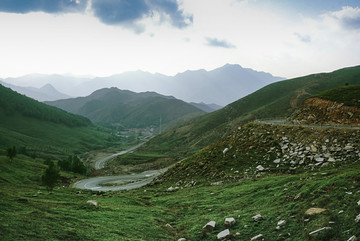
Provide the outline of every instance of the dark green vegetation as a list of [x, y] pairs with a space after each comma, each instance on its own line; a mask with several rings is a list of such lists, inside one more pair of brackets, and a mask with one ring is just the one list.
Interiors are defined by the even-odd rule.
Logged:
[[61, 100], [47, 103], [70, 112], [88, 117], [91, 120], [96, 123], [111, 123], [126, 128], [143, 128], [151, 126], [156, 127], [160, 126], [160, 117], [163, 125], [179, 119], [183, 120], [205, 113], [197, 108], [189, 104], [175, 98], [161, 95], [153, 92], [136, 93], [126, 90], [120, 90], [116, 88], [104, 89], [96, 91], [89, 96], [72, 99]]
[[[262, 93], [271, 102], [249, 96], [243, 99], [257, 101], [257, 108], [240, 100], [220, 111], [187, 123], [181, 127], [165, 133], [151, 143], [153, 154], [130, 153], [109, 162], [112, 171], [116, 166], [129, 168], [119, 172], [134, 171], [138, 168], [150, 169], [153, 164], [158, 166], [190, 154], [207, 143], [212, 144], [174, 166], [150, 186], [131, 191], [102, 193], [87, 191], [76, 194], [78, 190], [69, 187], [70, 183], [86, 177], [72, 172], [62, 172], [58, 185], [50, 193], [41, 183], [41, 176], [48, 167], [43, 164], [44, 160], [19, 154], [11, 161], [3, 150], [0, 154], [0, 234], [3, 240], [177, 240], [183, 237], [189, 240], [216, 240], [216, 234], [225, 229], [224, 221], [225, 217], [234, 217], [237, 223], [229, 228], [232, 234], [239, 233], [233, 240], [248, 240], [261, 233], [266, 240], [347, 240], [353, 235], [360, 236], [359, 223], [355, 223], [355, 217], [360, 214], [360, 207], [357, 203], [360, 199], [359, 151], [360, 145], [360, 129], [321, 128], [286, 125], [274, 125], [257, 123], [239, 124], [248, 119], [262, 117], [279, 117], [270, 113], [278, 105], [279, 115], [298, 105], [301, 99], [331, 84], [317, 80], [324, 78], [330, 83], [351, 82], [353, 76], [358, 76], [359, 67], [328, 73], [300, 78], [299, 82], [307, 83], [306, 88], [300, 92], [296, 81], [291, 83], [295, 90], [285, 82], [278, 83], [279, 92], [273, 87]], [[217, 223], [215, 230], [209, 233], [202, 232], [202, 227], [212, 219]], [[308, 233], [323, 227], [332, 227], [315, 237], [310, 237]], [[304, 214], [310, 208], [324, 208], [324, 212], [314, 215]], [[256, 222], [251, 217], [261, 213], [263, 220]], [[279, 220], [285, 220], [286, 224], [279, 229], [275, 229]], [[208, 127], [198, 124], [199, 119], [203, 121]], [[89, 204], [88, 200], [96, 201], [98, 205]], [[267, 91], [279, 97], [267, 96]], [[295, 100], [291, 94], [297, 94]], [[261, 172], [258, 165], [264, 168]], [[243, 112], [242, 108], [250, 108]], [[74, 145], [75, 141], [68, 143]]]
[[27, 97], [23, 95], [18, 94], [10, 89], [0, 85], [0, 112], [2, 116], [14, 116], [19, 113], [24, 117], [32, 118], [37, 120], [46, 121], [71, 127], [78, 127], [87, 126], [91, 124], [89, 120], [83, 117], [68, 113], [62, 110], [55, 108], [49, 106]]
[[[40, 183], [40, 175], [46, 167], [41, 159], [33, 159], [19, 155], [11, 162], [5, 157], [0, 157], [0, 233], [3, 240], [176, 240], [182, 237], [192, 240], [216, 240], [216, 234], [225, 229], [224, 217], [236, 217], [236, 224], [230, 228], [231, 233], [241, 233], [233, 240], [247, 240], [260, 233], [268, 240], [346, 240], [353, 235], [360, 236], [360, 230], [354, 220], [360, 209], [356, 202], [360, 200], [360, 189], [359, 162], [334, 168], [330, 167], [319, 170], [282, 175], [276, 173], [268, 172], [265, 176], [224, 183], [220, 186], [201, 184], [181, 188], [174, 192], [166, 191], [169, 186], [175, 186], [175, 182], [165, 182], [159, 185], [126, 192], [116, 192], [99, 193], [83, 190], [81, 194], [76, 194], [77, 190], [66, 187], [56, 187], [50, 194]], [[217, 222], [215, 230], [207, 234], [202, 233], [201, 229], [210, 219]], [[309, 238], [308, 233], [324, 226], [329, 226], [333, 228], [314, 238]], [[326, 212], [312, 216], [305, 215], [305, 211], [312, 207], [326, 208]], [[275, 230], [276, 223], [283, 219], [288, 223], [280, 230]], [[260, 213], [265, 220], [254, 222], [251, 217]], [[99, 203], [97, 207], [86, 202], [93, 199]], [[73, 178], [70, 174], [61, 173], [62, 177]], [[197, 182], [197, 177], [193, 175], [193, 180]], [[169, 223], [173, 228], [165, 227]], [[329, 221], [336, 222], [329, 225]]]
[[15, 146], [19, 149], [25, 149], [26, 146], [28, 152], [32, 153], [36, 152], [48, 155], [68, 154], [79, 153], [92, 149], [100, 149], [110, 145], [119, 139], [104, 129], [92, 125], [90, 121], [84, 117], [68, 113], [64, 111], [36, 101], [13, 91], [0, 85], [0, 148], [7, 148], [10, 146]]
[[87, 172], [87, 170], [85, 166], [80, 160], [77, 156], [70, 156], [66, 159], [60, 160], [58, 161], [58, 165], [62, 171], [69, 171], [80, 174], [85, 175]]
[[119, 175], [135, 173], [140, 173], [144, 171], [151, 170], [156, 170], [164, 168], [169, 166], [174, 163], [174, 160], [165, 155], [158, 154], [144, 153], [126, 153], [128, 154], [117, 156], [116, 158], [109, 160], [104, 169], [98, 170], [96, 174], [99, 175], [111, 174], [112, 175]]
[[353, 86], [344, 86], [337, 88], [331, 89], [323, 92], [317, 95], [317, 97], [336, 102], [341, 103], [343, 103], [348, 106], [354, 106], [360, 108], [360, 100], [359, 102], [360, 96], [360, 85], [355, 85]]
[[44, 173], [41, 178], [42, 182], [48, 188], [46, 189], [51, 190], [54, 188], [58, 181], [60, 177], [59, 168], [55, 165], [53, 161], [49, 160], [51, 161], [48, 161], [48, 167], [44, 172]]
[[322, 92], [329, 89], [342, 86], [346, 83], [353, 85], [360, 85], [360, 66], [356, 66], [335, 71], [331, 73], [312, 74], [312, 75], [282, 81], [271, 84], [239, 100], [232, 103], [218, 111], [191, 120], [153, 139], [143, 147], [144, 151], [157, 150], [168, 153], [175, 152], [183, 152], [183, 157], [202, 148], [224, 136], [230, 131], [236, 128], [239, 124], [256, 119], [287, 117], [301, 104], [304, 99]]

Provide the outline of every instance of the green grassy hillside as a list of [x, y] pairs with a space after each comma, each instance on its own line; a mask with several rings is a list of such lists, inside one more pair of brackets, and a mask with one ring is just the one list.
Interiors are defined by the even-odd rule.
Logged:
[[87, 118], [69, 113], [36, 101], [13, 91], [0, 85], [0, 148], [6, 148], [12, 146], [21, 147], [25, 147], [33, 152], [37, 152], [57, 154], [71, 153], [75, 152], [79, 153], [91, 149], [99, 149], [109, 145], [112, 140], [110, 134], [92, 124]]
[[320, 98], [340, 103], [343, 103], [348, 106], [354, 106], [360, 108], [360, 85], [355, 85], [353, 86], [343, 86], [341, 87], [328, 90], [317, 95], [316, 96]]
[[218, 111], [205, 115], [189, 121], [153, 139], [143, 147], [146, 151], [171, 152], [177, 151], [186, 153], [198, 150], [217, 140], [241, 124], [254, 119], [287, 117], [301, 104], [304, 99], [329, 89], [342, 86], [346, 83], [352, 85], [356, 85], [360, 84], [360, 66], [356, 66], [335, 71], [331, 73], [312, 74], [308, 76], [277, 82], [269, 85], [237, 101], [232, 103]]
[[159, 127], [161, 117], [163, 125], [179, 119], [187, 119], [191, 117], [203, 114], [204, 112], [189, 104], [171, 97], [163, 96], [153, 92], [137, 93], [125, 90], [120, 90], [116, 88], [101, 89], [86, 97], [48, 102], [46, 103], [76, 114], [82, 115], [87, 117], [96, 123], [110, 123], [120, 125], [126, 128], [142, 128], [150, 126]]
[[[76, 189], [68, 187], [69, 178], [74, 178], [74, 174], [62, 173], [62, 182], [50, 193], [40, 183], [40, 175], [46, 167], [41, 159], [34, 159], [19, 155], [12, 161], [0, 154], [0, 234], [3, 240], [178, 240], [178, 239], [215, 241], [218, 233], [227, 228], [235, 236], [233, 240], [248, 240], [261, 233], [266, 240], [347, 240], [353, 235], [360, 236], [360, 231], [354, 218], [360, 213], [358, 202], [360, 198], [359, 162], [351, 163], [340, 163], [334, 167], [330, 166], [300, 171], [292, 171], [289, 166], [282, 166], [279, 171], [268, 169], [260, 175], [249, 172], [250, 176], [246, 178], [234, 179], [239, 170], [253, 169], [259, 156], [254, 149], [249, 151], [247, 161], [234, 163], [233, 155], [238, 147], [234, 145], [238, 141], [230, 136], [209, 149], [205, 150], [195, 158], [198, 162], [204, 154], [213, 155], [203, 159], [218, 160], [227, 176], [211, 176], [215, 173], [185, 170], [176, 178], [168, 179], [160, 184], [131, 191], [102, 193], [83, 190], [78, 194]], [[203, 232], [202, 227], [211, 220], [216, 221], [216, 228], [211, 232]], [[324, 208], [324, 212], [314, 215], [304, 213], [310, 208]], [[251, 144], [259, 142], [261, 133], [266, 134], [268, 129], [259, 129]], [[331, 227], [315, 237], [310, 237], [309, 233], [323, 227]], [[230, 227], [224, 225], [224, 219], [228, 217], [235, 217], [236, 223]], [[252, 217], [260, 213], [263, 220], [255, 222]], [[285, 225], [276, 230], [277, 223], [281, 220], [285, 220]], [[223, 156], [223, 147], [234, 146]], [[89, 205], [88, 200], [95, 200], [99, 206]], [[211, 170], [211, 165], [204, 163], [206, 170]], [[249, 125], [249, 131], [256, 126]], [[168, 191], [168, 187], [173, 187], [172, 191]]]

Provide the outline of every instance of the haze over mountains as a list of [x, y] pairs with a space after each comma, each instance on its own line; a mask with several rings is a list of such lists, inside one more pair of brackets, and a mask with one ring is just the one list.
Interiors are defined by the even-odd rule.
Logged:
[[0, 85], [1, 84], [6, 87], [10, 88], [15, 91], [21, 94], [23, 94], [31, 98], [35, 99], [39, 101], [51, 101], [61, 99], [66, 99], [71, 97], [67, 95], [62, 93], [61, 93], [54, 88], [51, 84], [46, 84], [43, 86], [39, 88], [33, 87], [23, 87], [10, 84], [0, 81]]
[[210, 104], [214, 103], [218, 105], [224, 106], [245, 96], [271, 83], [284, 79], [280, 77], [275, 77], [268, 73], [260, 72], [237, 65], [226, 64], [222, 67], [209, 71], [204, 70], [186, 71], [173, 76], [168, 76], [160, 74], [152, 74], [147, 72], [139, 71], [128, 72], [107, 77], [98, 77], [94, 78], [53, 75], [28, 75], [17, 78], [11, 78], [3, 79], [4, 82], [20, 86], [31, 86], [39, 88], [47, 84], [54, 86], [57, 90], [70, 96], [86, 96], [99, 89], [103, 88], [118, 87], [116, 88], [138, 92], [153, 91], [165, 95], [170, 95], [187, 102], [203, 103]]

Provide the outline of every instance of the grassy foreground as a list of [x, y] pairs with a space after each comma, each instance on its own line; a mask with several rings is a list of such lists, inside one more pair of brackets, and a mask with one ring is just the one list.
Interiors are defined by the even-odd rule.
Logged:
[[[289, 175], [290, 174], [268, 173], [264, 176], [215, 186], [198, 184], [172, 192], [166, 190], [171, 186], [175, 187], [175, 183], [167, 182], [151, 187], [145, 187], [134, 191], [98, 193], [89, 191], [81, 191], [81, 194], [76, 194], [77, 190], [66, 186], [66, 178], [75, 178], [74, 174], [62, 173], [64, 186], [60, 186], [50, 193], [40, 183], [39, 178], [45, 167], [42, 160], [18, 155], [12, 162], [5, 156], [0, 156], [0, 234], [3, 240], [176, 240], [183, 237], [189, 240], [216, 240], [216, 234], [225, 229], [224, 221], [225, 217], [234, 217], [237, 222], [230, 229], [231, 233], [239, 233], [233, 240], [249, 240], [260, 233], [268, 240], [346, 240], [353, 235], [360, 236], [360, 223], [354, 222], [355, 218], [360, 212], [360, 207], [357, 203], [360, 199], [360, 185], [359, 162], [340, 167]], [[209, 233], [202, 233], [201, 228], [211, 220], [217, 221], [216, 229]], [[305, 214], [306, 209], [314, 207], [327, 209], [323, 213], [311, 216]], [[312, 238], [307, 234], [321, 227], [333, 227]], [[286, 220], [286, 224], [279, 230], [275, 230], [278, 220]], [[264, 219], [258, 222], [253, 221], [251, 217], [260, 213]], [[98, 206], [89, 205], [86, 200], [94, 200], [98, 202]], [[170, 223], [171, 227], [165, 225]]]

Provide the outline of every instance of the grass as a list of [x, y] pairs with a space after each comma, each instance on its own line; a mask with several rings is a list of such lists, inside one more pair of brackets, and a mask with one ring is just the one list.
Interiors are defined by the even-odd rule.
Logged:
[[120, 155], [113, 159], [109, 160], [104, 169], [97, 170], [93, 173], [97, 175], [97, 176], [102, 175], [120, 175], [125, 174], [140, 173], [144, 171], [151, 170], [156, 170], [164, 168], [169, 166], [175, 162], [170, 158], [165, 155], [149, 153], [126, 153], [128, 154]]
[[[0, 157], [0, 196], [0, 233], [3, 240], [176, 240], [182, 237], [192, 240], [216, 240], [216, 234], [226, 228], [223, 222], [226, 217], [234, 217], [237, 223], [230, 228], [231, 233], [239, 232], [240, 236], [236, 239], [247, 240], [258, 234], [263, 234], [266, 240], [309, 240], [308, 233], [324, 226], [332, 226], [332, 230], [327, 231], [311, 240], [346, 240], [353, 235], [360, 236], [360, 230], [354, 220], [360, 209], [356, 202], [360, 200], [360, 189], [359, 162], [337, 168], [330, 168], [326, 170], [288, 175], [281, 175], [277, 173], [269, 173], [264, 177], [228, 183], [219, 186], [201, 185], [179, 189], [175, 192], [166, 191], [169, 186], [175, 186], [174, 182], [167, 182], [151, 187], [146, 187], [132, 191], [99, 193], [83, 190], [81, 194], [75, 194], [77, 190], [69, 187], [59, 187], [49, 194], [39, 183], [38, 176], [45, 167], [40, 159], [30, 159], [24, 156], [17, 156], [11, 163], [7, 157]], [[324, 213], [313, 216], [305, 216], [305, 211], [313, 206], [328, 209]], [[217, 222], [215, 230], [206, 234], [200, 230], [210, 219]], [[286, 225], [280, 230], [275, 230], [276, 223], [284, 218]], [[253, 221], [251, 217], [260, 213], [264, 219], [258, 222]], [[86, 200], [95, 200], [100, 204], [96, 207], [87, 204]], [[173, 228], [165, 227], [168, 222]], [[336, 223], [329, 225], [329, 220]]]
[[337, 88], [331, 89], [316, 95], [317, 97], [336, 102], [341, 103], [343, 103], [348, 106], [354, 106], [360, 108], [360, 85], [355, 85], [353, 86], [344, 86]]
[[271, 84], [251, 94], [232, 103], [218, 111], [193, 119], [154, 138], [142, 147], [143, 151], [157, 150], [167, 154], [175, 152], [183, 156], [188, 156], [221, 138], [242, 124], [255, 119], [287, 117], [307, 98], [329, 89], [342, 86], [346, 83], [350, 85], [360, 85], [360, 66], [356, 66], [335, 71], [331, 73], [321, 73], [282, 81]]

